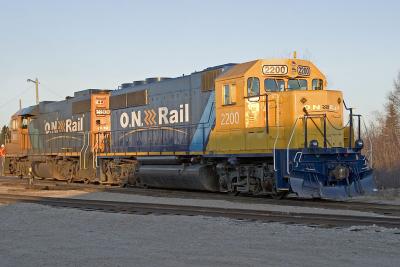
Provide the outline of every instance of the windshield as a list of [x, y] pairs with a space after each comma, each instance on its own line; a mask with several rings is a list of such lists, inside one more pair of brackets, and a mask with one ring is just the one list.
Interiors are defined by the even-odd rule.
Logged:
[[312, 82], [312, 90], [323, 90], [323, 80], [321, 79], [313, 79]]
[[248, 77], [247, 84], [248, 95], [249, 97], [254, 96], [259, 96], [260, 94], [260, 83], [259, 78], [255, 77], [250, 77], [249, 79]]
[[285, 87], [285, 85], [284, 80], [280, 79], [265, 79], [264, 84], [265, 90], [268, 91], [283, 91]]
[[303, 79], [289, 79], [288, 82], [288, 90], [307, 90], [307, 80]]

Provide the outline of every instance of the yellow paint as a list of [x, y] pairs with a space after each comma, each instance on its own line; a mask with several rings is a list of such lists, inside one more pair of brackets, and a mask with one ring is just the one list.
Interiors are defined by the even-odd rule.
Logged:
[[109, 134], [111, 130], [111, 113], [109, 108], [110, 100], [110, 93], [106, 91], [103, 92], [97, 93], [91, 95], [91, 131], [93, 138], [91, 138], [91, 145], [95, 151], [103, 152], [105, 148], [105, 144], [111, 144], [111, 135]]
[[[190, 152], [191, 155], [214, 154], [239, 154], [258, 153], [263, 154], [272, 153], [274, 149], [299, 148], [304, 147], [304, 115], [326, 115], [327, 119], [326, 127], [328, 139], [328, 147], [343, 147], [348, 139], [348, 131], [343, 130], [343, 97], [341, 91], [327, 90], [327, 83], [325, 75], [310, 61], [298, 59], [295, 52], [293, 58], [285, 59], [257, 60], [236, 65], [227, 71], [218, 76], [215, 82], [215, 90], [216, 124], [211, 132], [208, 145], [205, 152]], [[111, 126], [109, 110], [109, 93], [105, 92], [91, 95], [91, 127], [93, 136], [91, 145], [95, 148], [97, 156], [133, 156], [178, 155], [188, 155], [189, 152], [179, 151], [175, 152], [128, 152], [104, 153], [106, 144], [111, 144], [111, 137], [109, 133]], [[30, 146], [29, 139], [25, 140], [28, 135], [27, 129], [19, 127], [11, 131], [19, 136], [14, 144], [9, 144], [11, 154], [23, 154]], [[308, 142], [314, 139], [319, 141], [321, 147], [323, 144], [323, 137], [319, 131], [323, 129], [323, 120], [319, 118], [308, 121]], [[289, 83], [291, 79], [305, 80], [307, 84], [307, 90], [289, 90]], [[274, 79], [278, 88], [284, 82], [284, 91], [267, 91], [264, 83], [266, 79]], [[313, 90], [313, 80], [322, 82], [323, 90]], [[67, 152], [51, 154], [61, 156], [80, 156], [80, 153]], [[253, 87], [249, 94], [248, 87], [249, 77]], [[125, 134], [129, 135], [136, 131], [149, 130], [153, 128], [134, 130]], [[16, 115], [14, 119], [21, 125], [21, 117]], [[166, 126], [165, 130], [181, 131]], [[258, 84], [259, 92], [255, 90]]]
[[[343, 124], [343, 113], [342, 92], [333, 90], [326, 90], [327, 82], [323, 73], [310, 61], [298, 59], [294, 55], [292, 59], [257, 60], [237, 65], [218, 77], [215, 84], [216, 108], [216, 125], [211, 134], [207, 148], [208, 152], [213, 154], [272, 153], [273, 149], [300, 148], [304, 147], [304, 115], [327, 115], [326, 130], [328, 138], [328, 147], [338, 147], [343, 146], [344, 134], [340, 129]], [[308, 142], [314, 139], [319, 141], [321, 147], [323, 144], [323, 136], [319, 131], [323, 132], [323, 119], [314, 117], [312, 121], [308, 119]], [[236, 98], [233, 104], [225, 105], [224, 96], [224, 89], [226, 85], [236, 84]], [[266, 79], [277, 79], [276, 85], [281, 79], [285, 84], [285, 89], [281, 91], [267, 91], [264, 84]], [[288, 83], [290, 79], [301, 79], [307, 81], [307, 90], [289, 90]], [[247, 86], [250, 77], [250, 84], [255, 85], [254, 78], [259, 80], [259, 95], [249, 95], [254, 89], [249, 92]], [[313, 90], [313, 79], [317, 88], [318, 80], [322, 80], [323, 90]], [[291, 83], [298, 84], [296, 80], [292, 80]], [[268, 128], [266, 123], [268, 110]]]

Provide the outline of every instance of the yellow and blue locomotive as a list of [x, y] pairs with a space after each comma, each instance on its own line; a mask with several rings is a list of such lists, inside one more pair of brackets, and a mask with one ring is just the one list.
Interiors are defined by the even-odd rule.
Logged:
[[[346, 106], [341, 91], [327, 89], [327, 82], [323, 73], [310, 61], [294, 58], [257, 60], [240, 64], [225, 64], [175, 78], [154, 78], [123, 84], [116, 90], [88, 90], [77, 92], [74, 96], [58, 102], [44, 102], [20, 111], [13, 116], [11, 144], [19, 144], [19, 148], [8, 156], [9, 173], [23, 175], [31, 172], [33, 176], [114, 184], [123, 183], [139, 186], [254, 194], [270, 194], [279, 198], [293, 192], [300, 197], [333, 198], [344, 198], [375, 191], [371, 168], [366, 157], [361, 152], [363, 145], [360, 128], [360, 116]], [[345, 110], [349, 112], [349, 120], [343, 118]]]

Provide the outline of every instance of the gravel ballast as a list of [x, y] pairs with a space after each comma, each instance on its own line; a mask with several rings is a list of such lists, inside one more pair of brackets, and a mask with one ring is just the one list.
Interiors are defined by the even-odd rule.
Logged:
[[185, 266], [368, 266], [399, 266], [400, 230], [371, 227], [354, 227], [342, 229], [326, 229], [274, 223], [246, 222], [219, 218], [176, 216], [136, 215], [108, 213], [49, 207], [35, 204], [20, 203], [0, 206], [0, 266]]

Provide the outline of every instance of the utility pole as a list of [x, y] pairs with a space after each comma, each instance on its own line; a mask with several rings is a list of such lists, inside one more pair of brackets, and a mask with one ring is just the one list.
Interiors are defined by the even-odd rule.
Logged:
[[37, 77], [35, 80], [29, 79], [27, 79], [27, 82], [30, 82], [35, 83], [36, 99], [36, 103], [38, 106], [39, 102], [39, 81]]
[[22, 101], [20, 97], [19, 102], [19, 110], [22, 110]]

